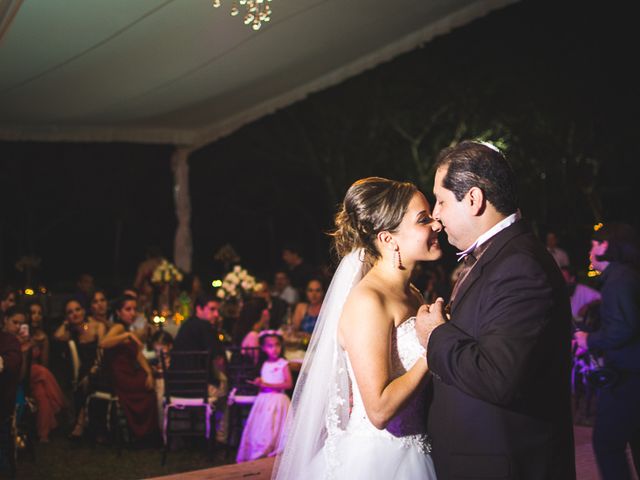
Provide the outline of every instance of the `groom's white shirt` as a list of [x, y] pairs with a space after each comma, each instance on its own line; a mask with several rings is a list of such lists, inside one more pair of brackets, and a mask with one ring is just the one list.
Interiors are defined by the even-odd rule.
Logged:
[[478, 237], [476, 241], [469, 247], [463, 251], [456, 254], [458, 257], [458, 261], [462, 260], [479, 246], [487, 241], [498, 233], [522, 218], [520, 210], [517, 211], [500, 221], [487, 231]]

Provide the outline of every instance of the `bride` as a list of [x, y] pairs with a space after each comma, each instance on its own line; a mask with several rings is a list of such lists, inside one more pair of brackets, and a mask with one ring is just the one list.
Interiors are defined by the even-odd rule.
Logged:
[[418, 341], [415, 331], [415, 313], [424, 302], [419, 292], [409, 281], [415, 262], [440, 259], [442, 252], [436, 238], [442, 226], [430, 217], [430, 205], [414, 185], [375, 177], [357, 180], [348, 190], [342, 208], [336, 216], [336, 229], [333, 234], [336, 251], [343, 257], [327, 292], [295, 389], [285, 431], [286, 444], [274, 467], [272, 478], [277, 480], [312, 479], [435, 479], [425, 424], [426, 406], [425, 377], [427, 373], [425, 350]]

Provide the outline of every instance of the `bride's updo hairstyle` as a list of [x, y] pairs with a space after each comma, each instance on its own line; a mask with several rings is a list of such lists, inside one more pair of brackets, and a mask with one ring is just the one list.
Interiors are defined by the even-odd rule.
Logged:
[[407, 182], [400, 182], [378, 177], [369, 177], [355, 181], [347, 191], [341, 208], [335, 217], [335, 229], [331, 234], [334, 239], [334, 248], [339, 256], [343, 257], [353, 250], [359, 248], [365, 248], [365, 261], [371, 265], [382, 256], [376, 244], [377, 234], [382, 231], [395, 232], [399, 226], [407, 210], [409, 203], [418, 190], [414, 184]]

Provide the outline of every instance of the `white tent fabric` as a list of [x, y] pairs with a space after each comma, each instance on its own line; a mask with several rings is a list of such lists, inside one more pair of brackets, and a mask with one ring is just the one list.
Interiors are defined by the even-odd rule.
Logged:
[[190, 225], [191, 211], [188, 176], [189, 153], [226, 135], [259, 118], [411, 50], [435, 37], [518, 0], [272, 0], [273, 20], [256, 32], [242, 23], [242, 16], [229, 17], [230, 0], [222, 0], [223, 8], [214, 9], [210, 0], [0, 0], [0, 140], [21, 141], [122, 142], [175, 144], [172, 160], [175, 205], [178, 222], [174, 245], [174, 262], [185, 271], [191, 271], [192, 243]]
[[222, 8], [214, 9], [210, 0], [0, 0], [0, 140], [135, 142], [182, 145], [197, 148], [229, 134], [244, 125], [304, 97], [360, 73], [515, 0], [272, 0], [273, 20], [256, 32], [243, 24], [241, 16], [229, 16], [230, 0], [222, 0]]

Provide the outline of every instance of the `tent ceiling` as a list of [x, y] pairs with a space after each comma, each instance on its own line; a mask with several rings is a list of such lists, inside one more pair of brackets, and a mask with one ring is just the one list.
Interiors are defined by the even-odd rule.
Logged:
[[376, 65], [516, 0], [293, 0], [272, 0], [272, 21], [256, 32], [243, 24], [241, 16], [229, 16], [230, 0], [223, 0], [221, 9], [213, 9], [210, 0], [63, 0], [0, 0], [0, 140], [85, 141], [122, 141], [200, 146], [230, 133], [245, 124]]

